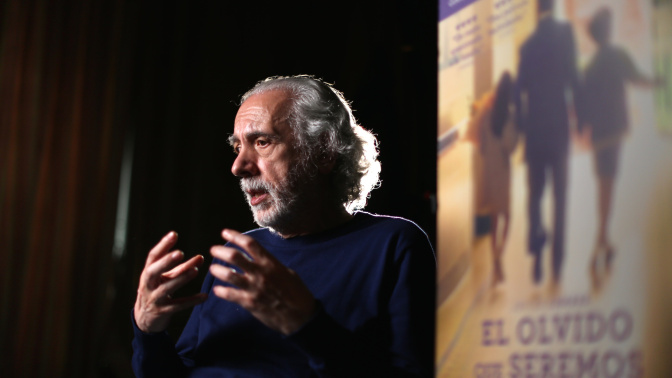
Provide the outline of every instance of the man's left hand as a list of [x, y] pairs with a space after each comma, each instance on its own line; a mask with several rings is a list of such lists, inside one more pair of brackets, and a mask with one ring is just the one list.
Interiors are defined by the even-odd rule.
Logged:
[[236, 249], [223, 246], [212, 246], [211, 251], [212, 256], [238, 268], [235, 270], [219, 264], [212, 264], [210, 271], [214, 277], [235, 286], [231, 287], [218, 285], [213, 288], [213, 294], [225, 300], [236, 303], [247, 310], [265, 325], [286, 335], [295, 332], [311, 319], [316, 309], [315, 300], [312, 294], [294, 271], [284, 266], [255, 240], [251, 237], [232, 230], [225, 229], [222, 233], [223, 239], [238, 246], [248, 253], [251, 259]]

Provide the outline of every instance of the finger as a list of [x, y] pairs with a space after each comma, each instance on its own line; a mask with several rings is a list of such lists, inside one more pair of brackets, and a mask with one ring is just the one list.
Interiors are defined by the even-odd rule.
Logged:
[[189, 308], [199, 304], [203, 302], [207, 299], [207, 293], [199, 293], [194, 295], [186, 297], [182, 297], [173, 299], [170, 303], [164, 307], [165, 311], [170, 312], [178, 312]]
[[248, 295], [244, 291], [231, 287], [227, 287], [218, 285], [213, 287], [213, 292], [216, 296], [220, 298], [240, 305], [246, 309], [251, 309], [251, 302]]
[[210, 271], [214, 277], [224, 282], [227, 282], [239, 288], [244, 290], [249, 289], [250, 283], [246, 275], [237, 272], [233, 269], [219, 264], [214, 264], [210, 266]]
[[197, 268], [201, 266], [204, 262], [204, 258], [201, 254], [193, 257], [187, 261], [173, 268], [169, 271], [162, 273], [162, 276], [169, 279], [172, 279], [183, 273], [183, 272], [193, 268]]
[[166, 254], [174, 246], [177, 241], [177, 234], [175, 231], [171, 231], [163, 237], [150, 251], [147, 258], [146, 263], [146, 267], [150, 265], [155, 262]]
[[143, 272], [143, 277], [141, 277], [141, 281], [144, 277], [145, 282], [153, 282], [162, 276], [162, 274], [168, 271], [174, 267], [182, 261], [184, 257], [184, 253], [180, 251], [175, 251], [162, 257], [162, 258], [145, 268]]
[[172, 294], [194, 278], [198, 276], [198, 268], [194, 267], [190, 269], [183, 272], [179, 275], [174, 278], [164, 282], [157, 287], [157, 295], [160, 297], [164, 297]]
[[271, 255], [265, 251], [257, 241], [251, 237], [243, 234], [237, 231], [229, 229], [224, 229], [222, 232], [222, 237], [226, 240], [240, 247], [250, 255], [253, 259], [258, 261], [259, 263], [261, 259], [269, 258], [273, 259]]
[[237, 249], [223, 246], [214, 246], [210, 249], [212, 256], [222, 261], [226, 262], [235, 266], [246, 272], [252, 272], [257, 269], [257, 265], [247, 256], [238, 250]]

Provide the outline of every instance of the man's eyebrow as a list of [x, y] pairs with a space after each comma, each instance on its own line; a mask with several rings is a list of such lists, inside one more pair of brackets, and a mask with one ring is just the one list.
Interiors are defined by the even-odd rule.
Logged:
[[239, 142], [239, 140], [235, 135], [231, 134], [230, 136], [229, 134], [228, 141], [229, 145], [233, 147], [235, 143]]
[[[276, 141], [281, 140], [280, 136], [273, 134], [266, 133], [259, 131], [253, 131], [245, 134], [245, 139], [252, 140], [256, 139], [261, 137]], [[232, 134], [228, 137], [228, 141], [231, 146], [235, 144], [240, 142], [240, 139], [236, 136]]]

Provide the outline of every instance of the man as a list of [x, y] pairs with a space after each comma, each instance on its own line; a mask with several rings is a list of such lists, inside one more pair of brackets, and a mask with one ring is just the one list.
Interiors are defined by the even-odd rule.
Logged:
[[552, 277], [554, 284], [559, 282], [564, 252], [564, 238], [570, 131], [570, 114], [572, 107], [568, 102], [568, 94], [576, 96], [578, 88], [578, 76], [576, 65], [574, 39], [571, 26], [567, 23], [559, 22], [552, 18], [553, 0], [538, 0], [538, 25], [533, 33], [521, 47], [517, 87], [517, 106], [519, 127], [525, 135], [525, 154], [528, 170], [528, 180], [529, 198], [528, 207], [529, 227], [528, 248], [534, 258], [533, 271], [533, 278], [536, 284], [540, 282], [543, 274], [541, 265], [543, 248], [547, 238], [547, 234], [542, 224], [541, 201], [546, 183], [547, 172], [552, 177], [553, 185], [554, 210], [552, 241]]
[[[178, 239], [172, 231], [151, 250], [141, 277], [133, 315], [135, 331], [133, 365], [137, 376], [249, 376], [253, 377], [364, 376], [431, 376], [433, 364], [435, 257], [425, 234], [410, 221], [353, 211], [363, 206], [371, 189], [377, 184], [380, 167], [373, 135], [356, 124], [350, 108], [339, 92], [323, 82], [306, 76], [270, 78], [261, 82], [243, 96], [230, 141], [237, 156], [231, 171], [238, 176], [256, 222], [263, 227], [244, 234], [228, 229], [221, 233], [227, 244], [210, 248], [214, 259], [199, 295], [173, 299], [170, 294], [195, 277], [203, 259], [200, 255], [183, 262], [182, 252], [169, 252]], [[173, 344], [164, 331], [173, 313], [195, 305], [193, 312], [177, 344]]]

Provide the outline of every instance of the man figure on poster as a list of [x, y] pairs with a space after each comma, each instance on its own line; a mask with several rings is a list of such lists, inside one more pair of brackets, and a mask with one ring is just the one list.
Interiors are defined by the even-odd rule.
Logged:
[[[226, 228], [221, 234], [228, 244], [210, 248], [214, 259], [199, 295], [175, 299], [170, 294], [195, 277], [204, 257], [196, 256], [182, 263], [183, 253], [171, 251], [178, 238], [172, 231], [151, 250], [140, 280], [134, 312], [133, 369], [138, 376], [346, 376], [432, 376], [433, 364], [435, 257], [426, 235], [414, 224], [406, 220], [353, 211], [364, 206], [368, 193], [377, 184], [379, 169], [374, 135], [357, 125], [342, 94], [321, 81], [306, 76], [270, 78], [259, 83], [243, 96], [230, 141], [237, 157], [232, 166], [260, 228], [244, 234]], [[165, 330], [174, 312], [196, 305], [179, 341], [174, 345]]]
[[533, 269], [533, 278], [536, 284], [542, 280], [542, 253], [548, 235], [542, 224], [541, 201], [548, 175], [552, 178], [553, 196], [552, 272], [553, 283], [559, 283], [564, 253], [566, 199], [570, 137], [570, 123], [573, 106], [568, 99], [575, 98], [578, 93], [579, 80], [576, 65], [575, 44], [571, 25], [553, 19], [552, 15], [554, 0], [537, 0], [538, 12], [538, 23], [536, 29], [521, 47], [517, 86], [517, 119], [521, 131], [525, 136], [525, 156], [528, 173], [528, 216], [529, 220], [528, 249], [534, 258]]

